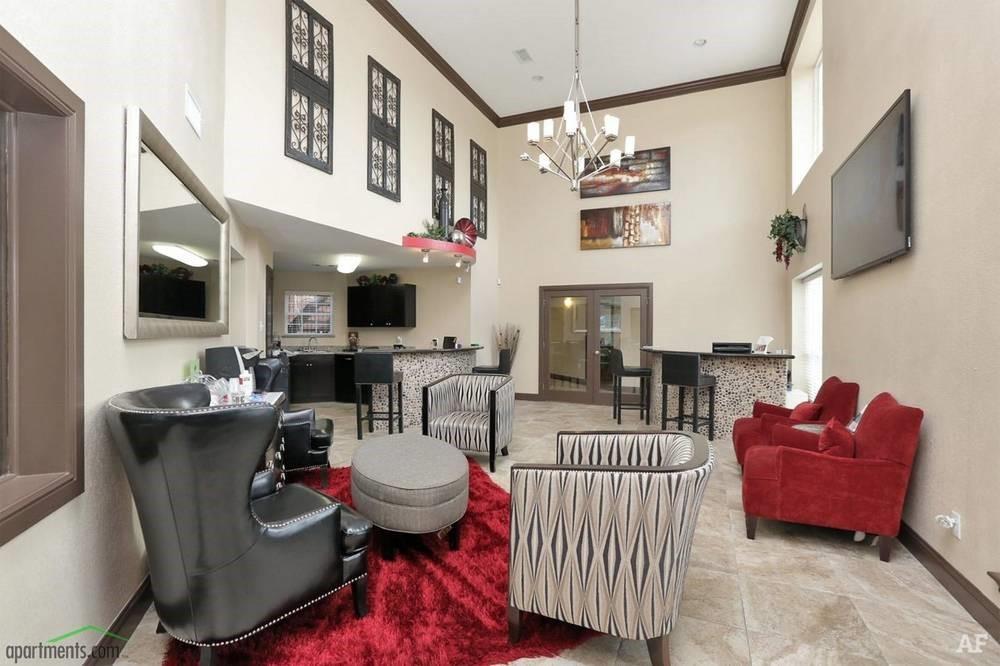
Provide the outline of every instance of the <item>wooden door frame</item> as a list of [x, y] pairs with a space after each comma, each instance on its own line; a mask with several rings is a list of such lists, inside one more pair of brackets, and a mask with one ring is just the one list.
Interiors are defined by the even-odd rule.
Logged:
[[[545, 303], [547, 295], [554, 292], [589, 292], [634, 289], [645, 290], [648, 297], [646, 322], [641, 333], [643, 346], [652, 344], [652, 336], [654, 309], [654, 291], [653, 282], [645, 283], [612, 283], [539, 286], [538, 309], [538, 400], [548, 401], [554, 399], [549, 396], [550, 392], [546, 387], [545, 375], [548, 366], [547, 347], [545, 343], [548, 330], [548, 324], [545, 309]], [[589, 392], [581, 395], [579, 400], [569, 400], [588, 404], [603, 404], [593, 401]], [[600, 318], [595, 305], [595, 309], [588, 318], [588, 330], [592, 321]], [[588, 358], [592, 353], [591, 346], [596, 343], [588, 338]]]

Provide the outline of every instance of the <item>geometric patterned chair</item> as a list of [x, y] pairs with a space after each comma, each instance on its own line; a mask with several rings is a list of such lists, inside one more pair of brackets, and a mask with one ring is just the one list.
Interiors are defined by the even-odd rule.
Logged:
[[513, 433], [514, 387], [510, 375], [474, 374], [452, 374], [423, 387], [422, 425], [424, 435], [444, 441], [463, 451], [489, 453], [490, 472], [495, 472], [495, 459], [498, 451], [503, 455], [508, 455], [508, 449]]
[[714, 451], [704, 436], [693, 432], [560, 432], [556, 439], [556, 464], [515, 464], [511, 471], [511, 505], [508, 616], [510, 642], [519, 640], [522, 612], [538, 614], [626, 639], [645, 640], [653, 664], [669, 664], [668, 636], [677, 618], [699, 509], [714, 463]]

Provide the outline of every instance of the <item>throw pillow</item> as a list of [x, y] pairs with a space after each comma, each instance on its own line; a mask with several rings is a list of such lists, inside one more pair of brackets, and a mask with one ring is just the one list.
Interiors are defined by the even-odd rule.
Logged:
[[855, 454], [855, 442], [853, 433], [835, 419], [831, 419], [820, 435], [818, 446], [820, 453], [840, 457], [853, 458]]
[[809, 402], [801, 403], [793, 409], [790, 415], [791, 419], [799, 421], [810, 421], [816, 419], [819, 415], [823, 406]]

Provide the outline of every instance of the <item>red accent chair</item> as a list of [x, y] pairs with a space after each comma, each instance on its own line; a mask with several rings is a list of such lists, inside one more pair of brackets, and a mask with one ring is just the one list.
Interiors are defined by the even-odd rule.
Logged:
[[800, 404], [796, 409], [802, 411], [808, 411], [809, 406], [819, 406], [818, 412], [814, 416], [803, 418], [793, 415], [794, 410], [780, 406], [758, 401], [754, 403], [753, 416], [737, 419], [734, 424], [732, 438], [737, 459], [740, 465], [744, 464], [746, 452], [753, 446], [771, 443], [771, 431], [776, 424], [808, 423], [823, 424], [834, 418], [844, 424], [850, 423], [857, 411], [859, 384], [843, 382], [835, 375], [824, 381], [813, 402]]
[[[923, 416], [922, 409], [901, 405], [888, 393], [881, 393], [868, 405], [854, 434], [833, 420], [820, 435], [781, 425], [774, 426], [772, 446], [758, 446], [747, 451], [743, 474], [743, 501], [748, 539], [754, 538], [758, 518], [762, 518], [877, 534], [880, 538], [880, 559], [888, 562], [892, 544], [899, 531], [903, 507]], [[837, 452], [820, 450], [832, 443], [847, 445], [837, 448]]]

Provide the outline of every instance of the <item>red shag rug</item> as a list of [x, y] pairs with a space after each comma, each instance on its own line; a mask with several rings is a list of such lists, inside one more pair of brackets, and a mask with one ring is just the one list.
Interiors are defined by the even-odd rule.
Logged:
[[[524, 657], [553, 656], [584, 641], [593, 634], [577, 627], [531, 615], [523, 620], [521, 640], [513, 647], [508, 643], [506, 613], [509, 524], [509, 494], [492, 482], [478, 464], [470, 462], [470, 499], [458, 551], [449, 551], [447, 540], [432, 534], [407, 539], [394, 561], [383, 561], [377, 543], [369, 550], [369, 614], [361, 620], [355, 617], [349, 587], [242, 642], [216, 650], [222, 664], [422, 664], [498, 664]], [[309, 471], [289, 480], [303, 483], [350, 504], [350, 468]], [[170, 665], [197, 664], [197, 649], [173, 639], [162, 663]]]

